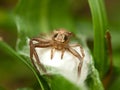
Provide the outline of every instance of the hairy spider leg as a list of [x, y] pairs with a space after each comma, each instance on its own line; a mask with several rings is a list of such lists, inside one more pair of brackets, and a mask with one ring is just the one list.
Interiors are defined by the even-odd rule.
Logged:
[[51, 60], [52, 60], [54, 55], [55, 49], [56, 48], [52, 48], [51, 51]]
[[63, 57], [64, 53], [66, 49], [64, 48], [62, 50], [61, 59], [62, 61]]
[[83, 63], [83, 57], [81, 57], [81, 55], [75, 50], [69, 46], [69, 48], [67, 48], [69, 52], [70, 52], [80, 60], [80, 62], [78, 66], [78, 77], [80, 77], [82, 65]]
[[[31, 39], [30, 42], [30, 57], [33, 64], [36, 68], [37, 68], [35, 64], [33, 59], [33, 55], [34, 55], [36, 60], [38, 64], [40, 64], [41, 67], [44, 72], [46, 72], [45, 68], [44, 67], [41, 63], [39, 59], [38, 55], [35, 49], [37, 47], [41, 47], [39, 48], [44, 47], [49, 47], [50, 45], [50, 43], [49, 42], [45, 42], [39, 39], [35, 38], [33, 39]], [[38, 41], [38, 43], [33, 44], [33, 41]], [[45, 44], [40, 44], [40, 43], [44, 43]]]
[[83, 56], [80, 56], [84, 58], [85, 54], [84, 55], [84, 51], [81, 45], [77, 44], [71, 44], [70, 47], [79, 47], [80, 49], [80, 51], [82, 55]]
[[[51, 51], [51, 60], [52, 60], [56, 49], [54, 48], [52, 48]], [[63, 58], [63, 54], [64, 56], [65, 49], [64, 48], [60, 51], [62, 52], [61, 55], [61, 61]]]
[[49, 40], [48, 40], [40, 38], [33, 38], [30, 40], [35, 41], [42, 43], [49, 43], [51, 41]]

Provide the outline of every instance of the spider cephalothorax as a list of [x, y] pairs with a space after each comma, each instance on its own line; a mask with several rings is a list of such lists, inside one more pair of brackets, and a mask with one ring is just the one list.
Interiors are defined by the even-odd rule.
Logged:
[[56, 42], [60, 42], [61, 44], [64, 43], [68, 43], [72, 34], [73, 33], [63, 30], [65, 29], [61, 29], [59, 30], [55, 30], [53, 33], [52, 41], [53, 40]]
[[58, 29], [60, 30], [56, 30], [53, 32], [52, 39], [53, 47], [56, 49], [61, 50], [67, 48], [68, 44], [70, 40], [70, 38], [72, 35], [72, 33], [64, 30], [65, 29]]
[[[72, 35], [72, 33], [67, 31], [64, 29], [60, 29], [53, 31], [51, 38], [48, 40], [49, 39], [39, 38], [34, 38], [30, 40], [30, 57], [34, 65], [35, 65], [34, 63], [33, 56], [34, 56], [37, 62], [41, 65], [42, 65], [40, 62], [38, 55], [36, 52], [35, 48], [44, 48], [51, 47], [51, 57], [50, 57], [52, 61], [53, 55], [54, 57], [55, 50], [57, 50], [61, 51], [61, 58], [62, 60], [65, 51], [68, 51], [72, 54], [81, 61], [80, 62], [80, 63], [78, 67], [78, 73], [82, 72], [81, 71], [82, 63], [83, 63], [84, 53], [83, 48], [78, 44], [69, 44], [70, 39]], [[80, 50], [81, 54], [80, 54], [74, 49], [72, 48], [75, 47], [80, 47]], [[36, 43], [33, 42], [36, 41]]]

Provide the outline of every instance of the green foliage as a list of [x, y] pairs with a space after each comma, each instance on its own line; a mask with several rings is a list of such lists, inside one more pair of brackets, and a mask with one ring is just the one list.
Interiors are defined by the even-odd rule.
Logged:
[[[48, 76], [43, 76], [39, 75], [31, 64], [29, 56], [29, 38], [37, 36], [42, 32], [47, 32], [47, 33], [51, 30], [55, 28], [65, 28], [77, 34], [78, 31], [79, 33], [79, 27], [78, 29], [74, 29], [77, 27], [76, 23], [69, 10], [70, 6], [69, 0], [29, 0], [29, 2], [26, 0], [19, 0], [19, 2], [14, 12], [14, 17], [13, 17], [16, 23], [17, 27], [18, 34], [17, 43], [16, 48], [17, 46], [17, 50], [12, 49], [10, 46], [5, 43], [1, 41], [0, 42], [0, 50], [4, 51], [5, 52], [12, 57], [23, 62], [31, 69], [38, 81], [41, 88], [41, 90], [67, 90], [77, 90], [81, 89], [81, 88], [74, 84], [70, 82], [64, 78], [58, 75]], [[105, 33], [107, 29], [107, 22], [104, 7], [103, 1], [101, 0], [88, 0], [91, 10], [93, 19], [94, 31], [94, 55], [97, 68], [100, 71], [98, 72], [95, 68], [93, 63], [92, 66], [91, 65], [93, 71], [92, 72], [88, 77], [86, 81], [87, 84], [89, 89], [92, 90], [103, 90], [103, 87], [99, 78], [99, 74], [100, 72], [101, 78], [105, 74], [107, 70], [105, 69], [103, 69], [107, 66], [105, 63], [107, 60], [106, 51], [105, 38]], [[17, 89], [20, 90], [32, 90], [29, 88], [23, 88], [21, 89]]]
[[104, 1], [102, 0], [88, 0], [91, 10], [93, 22], [94, 30], [94, 55], [96, 67], [99, 71], [101, 78], [103, 78], [103, 77], [106, 73], [109, 67], [107, 64], [108, 64], [107, 52], [106, 43], [105, 35], [107, 30], [108, 30], [108, 26], [107, 22], [106, 13], [104, 5]]
[[15, 25], [12, 18], [9, 18], [12, 16], [11, 13], [8, 12], [4, 10], [0, 9], [0, 27], [4, 28], [2, 27], [7, 28], [14, 28], [15, 26]]
[[26, 64], [33, 72], [38, 80], [38, 81], [41, 86], [42, 90], [44, 90], [44, 89], [39, 77], [34, 69], [31, 65], [26, 59], [27, 59], [29, 58], [24, 59], [24, 57], [22, 57], [15, 51], [9, 46], [5, 43], [1, 41], [0, 42], [0, 50], [4, 51], [5, 52], [12, 57], [18, 60], [20, 60]]
[[60, 90], [80, 90], [80, 88], [69, 81], [67, 80], [63, 77], [59, 75], [53, 75], [51, 76], [43, 76], [46, 80], [46, 81], [50, 83], [50, 90], [57, 90], [55, 89]]
[[88, 76], [86, 81], [89, 88], [89, 90], [97, 90], [95, 89], [100, 90], [104, 90], [104, 89], [101, 82], [100, 83], [98, 71], [94, 68], [92, 69], [95, 71], [91, 72], [93, 73]]
[[49, 10], [48, 15], [50, 22], [49, 21], [50, 27], [51, 29], [62, 28], [67, 28], [65, 29], [72, 31], [73, 32], [77, 31], [75, 29], [75, 23], [70, 11], [70, 4], [69, 0], [49, 0], [49, 7], [51, 7], [47, 10]]

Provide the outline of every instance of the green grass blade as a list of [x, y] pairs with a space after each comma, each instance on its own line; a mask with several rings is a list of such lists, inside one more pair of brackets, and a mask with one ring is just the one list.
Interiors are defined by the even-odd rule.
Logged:
[[88, 0], [92, 15], [94, 30], [94, 56], [96, 67], [99, 71], [100, 72], [100, 76], [103, 77], [107, 71], [108, 67], [107, 66], [108, 62], [107, 57], [107, 53], [105, 39], [105, 33], [108, 28], [108, 24], [107, 21], [105, 8], [104, 4], [104, 0]]
[[47, 89], [43, 89], [45, 88], [43, 84], [40, 80], [39, 76], [38, 75], [34, 69], [31, 65], [31, 64], [27, 62], [28, 61], [23, 58], [9, 46], [5, 43], [1, 41], [0, 42], [0, 50], [4, 51], [4, 52], [17, 60], [20, 60], [26, 64], [32, 71], [36, 77], [40, 85], [42, 90], [49, 90]]

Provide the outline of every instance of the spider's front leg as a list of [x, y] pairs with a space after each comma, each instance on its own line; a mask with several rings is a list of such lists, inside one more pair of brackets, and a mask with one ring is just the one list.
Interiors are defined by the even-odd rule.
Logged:
[[83, 62], [83, 57], [74, 49], [69, 46], [68, 48], [67, 48], [69, 52], [70, 52], [80, 60], [80, 62], [78, 66], [78, 76], [80, 76], [82, 66]]
[[64, 51], [65, 53], [65, 48], [62, 49], [61, 59], [63, 59]]
[[[55, 50], [54, 46], [51, 50], [51, 59], [52, 61], [55, 51]], [[61, 55], [61, 61], [63, 58], [63, 54], [64, 56], [65, 49], [62, 49], [61, 52], [62, 52]]]
[[[36, 48], [43, 48], [51, 46], [51, 45], [49, 41], [46, 41], [42, 39], [38, 38], [33, 38], [32, 40], [31, 38], [29, 45], [30, 43], [30, 57], [33, 64], [33, 65], [37, 68], [34, 62], [33, 57], [34, 56], [36, 60], [36, 61], [41, 67], [44, 72], [46, 72], [45, 68], [43, 66], [40, 61], [37, 53], [35, 49]], [[34, 43], [35, 40], [37, 43]]]
[[51, 61], [53, 59], [54, 51], [55, 53], [55, 49], [54, 46], [51, 50]]

